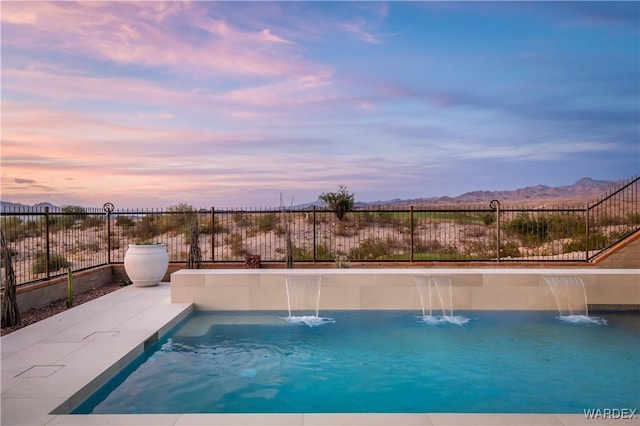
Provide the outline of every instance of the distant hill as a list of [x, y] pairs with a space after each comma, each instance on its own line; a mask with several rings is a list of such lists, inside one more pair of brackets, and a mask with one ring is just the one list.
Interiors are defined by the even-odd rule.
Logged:
[[622, 186], [628, 180], [606, 181], [592, 179], [586, 176], [571, 185], [555, 187], [544, 185], [539, 185], [512, 190], [490, 191], [479, 190], [465, 193], [455, 197], [448, 196], [405, 200], [391, 200], [386, 202], [382, 201], [366, 204], [371, 205], [386, 205], [401, 206], [412, 205], [416, 206], [428, 204], [483, 204], [495, 199], [502, 203], [515, 204], [529, 204], [533, 203], [541, 204], [576, 203], [584, 204], [595, 201], [606, 196], [610, 192]]
[[33, 205], [27, 205], [23, 204], [4, 201], [0, 201], [0, 211], [3, 212], [44, 212], [45, 207], [49, 207], [49, 212], [59, 212], [62, 208], [54, 205], [48, 202], [43, 202]]
[[[506, 204], [534, 204], [538, 205], [585, 204], [595, 201], [604, 197], [610, 192], [617, 189], [628, 180], [605, 181], [592, 179], [586, 176], [571, 185], [555, 187], [544, 185], [539, 185], [512, 190], [488, 191], [479, 190], [465, 193], [454, 197], [445, 196], [439, 197], [408, 199], [395, 199], [383, 201], [361, 202], [356, 202], [354, 206], [363, 208], [377, 206], [400, 207], [408, 206], [460, 204], [473, 205], [488, 203], [494, 199]], [[44, 211], [44, 207], [49, 207], [50, 212], [60, 212], [63, 206], [56, 206], [45, 201], [32, 206], [16, 203], [1, 201], [1, 212]], [[301, 209], [313, 206], [323, 206], [323, 202], [317, 201], [310, 203], [297, 205], [293, 208]]]

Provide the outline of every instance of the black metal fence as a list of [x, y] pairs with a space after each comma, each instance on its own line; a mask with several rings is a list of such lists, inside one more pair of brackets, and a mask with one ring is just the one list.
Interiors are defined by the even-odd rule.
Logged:
[[122, 263], [129, 243], [161, 242], [167, 245], [171, 262], [183, 263], [187, 261], [195, 224], [203, 263], [245, 262], [247, 255], [258, 255], [262, 262], [286, 262], [288, 234], [291, 242], [295, 262], [332, 262], [344, 266], [349, 262], [409, 262], [432, 261], [463, 262], [588, 262], [617, 242], [640, 229], [639, 177], [636, 177], [602, 199], [582, 207], [503, 206], [496, 200], [484, 206], [414, 206], [394, 208], [359, 209], [349, 212], [342, 221], [330, 210], [313, 207], [302, 209], [237, 209], [217, 210], [213, 208], [198, 210], [183, 204], [160, 210], [143, 209], [117, 210], [108, 202], [102, 210], [68, 206], [57, 211], [47, 208], [40, 212], [33, 208], [1, 212], [2, 231], [10, 247], [18, 283], [23, 284], [64, 274], [69, 267], [76, 271], [112, 263]]

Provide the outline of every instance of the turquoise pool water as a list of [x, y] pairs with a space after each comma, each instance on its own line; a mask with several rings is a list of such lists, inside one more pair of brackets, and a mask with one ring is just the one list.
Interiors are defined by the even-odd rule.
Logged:
[[455, 313], [470, 319], [464, 324], [426, 323], [413, 311], [333, 311], [320, 314], [335, 319], [315, 327], [284, 321], [282, 312], [196, 312], [77, 408], [74, 413], [179, 413], [404, 412], [583, 413], [585, 409], [626, 408], [640, 408], [640, 314], [598, 314], [607, 320], [607, 324], [576, 324], [560, 321], [554, 312], [520, 311], [475, 311]]

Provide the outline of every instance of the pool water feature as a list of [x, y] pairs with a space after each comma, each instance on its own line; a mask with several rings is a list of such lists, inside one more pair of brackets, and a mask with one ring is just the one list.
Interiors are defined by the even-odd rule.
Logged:
[[596, 317], [589, 316], [587, 295], [584, 283], [581, 277], [573, 276], [543, 276], [548, 285], [558, 309], [559, 318], [564, 321], [575, 323], [585, 322], [598, 323], [606, 323], [606, 320]]
[[289, 322], [294, 323], [301, 323], [311, 327], [318, 326], [327, 323], [333, 322], [333, 318], [319, 317], [319, 310], [321, 290], [321, 276], [286, 276], [285, 283], [287, 298], [288, 315], [285, 319]]
[[637, 354], [640, 349], [640, 316], [636, 314], [607, 314], [608, 324], [571, 324], [560, 321], [550, 311], [470, 311], [463, 313], [473, 320], [459, 327], [445, 322], [433, 328], [419, 321], [412, 311], [331, 311], [336, 322], [312, 328], [289, 323], [277, 312], [196, 312], [79, 407], [74, 413], [226, 413], [405, 412], [581, 413], [592, 407], [640, 407], [640, 372], [637, 366]]
[[[422, 311], [422, 321], [428, 324], [439, 324], [445, 322], [461, 325], [469, 321], [469, 319], [463, 316], [456, 316], [453, 312], [453, 291], [450, 276], [422, 275], [416, 275], [414, 277]], [[440, 307], [441, 315], [433, 315], [434, 307]], [[427, 313], [427, 306], [428, 308], [428, 316]]]

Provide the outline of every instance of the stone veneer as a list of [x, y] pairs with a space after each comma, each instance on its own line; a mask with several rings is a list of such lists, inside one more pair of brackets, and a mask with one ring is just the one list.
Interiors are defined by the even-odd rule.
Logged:
[[452, 284], [454, 309], [467, 310], [555, 310], [557, 306], [543, 276], [580, 276], [585, 284], [589, 305], [628, 306], [633, 309], [640, 305], [640, 269], [594, 269], [578, 268], [556, 269], [499, 269], [495, 268], [457, 269], [430, 268], [426, 269], [291, 269], [277, 270], [233, 269], [181, 270], [171, 273], [171, 302], [176, 303], [194, 303], [196, 309], [207, 310], [287, 310], [285, 276], [301, 276], [318, 275], [322, 277], [320, 309], [351, 309], [355, 310], [382, 309], [414, 310], [420, 308], [420, 302], [413, 275], [450, 275]]

